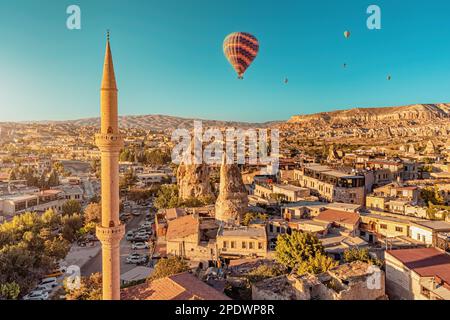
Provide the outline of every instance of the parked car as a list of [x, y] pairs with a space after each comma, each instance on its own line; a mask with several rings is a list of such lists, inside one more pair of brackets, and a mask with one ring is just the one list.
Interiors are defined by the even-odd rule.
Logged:
[[139, 210], [133, 210], [132, 215], [135, 216], [139, 216], [143, 213]]
[[128, 231], [126, 235], [126, 240], [128, 241], [132, 241], [134, 239], [135, 233], [134, 231]]
[[126, 258], [126, 263], [129, 264], [142, 264], [147, 262], [147, 257], [143, 255], [135, 253], [131, 254]]
[[40, 291], [44, 292], [49, 293], [52, 291], [52, 287], [49, 285], [38, 285], [33, 291], [33, 292], [36, 291]]
[[52, 287], [56, 287], [58, 285], [57, 278], [55, 277], [50, 277], [42, 279], [39, 285], [47, 285]]
[[136, 242], [132, 244], [132, 249], [135, 250], [149, 249], [149, 244], [146, 242]]
[[152, 223], [148, 221], [145, 222], [140, 225], [140, 227], [145, 228], [150, 228], [152, 227]]
[[47, 292], [39, 291], [32, 291], [27, 295], [23, 297], [23, 300], [48, 300], [48, 296], [49, 296]]

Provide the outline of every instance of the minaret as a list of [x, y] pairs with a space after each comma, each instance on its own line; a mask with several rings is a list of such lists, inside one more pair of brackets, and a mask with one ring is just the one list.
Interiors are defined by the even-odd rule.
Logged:
[[118, 115], [117, 90], [108, 31], [101, 89], [101, 97], [100, 101], [101, 109], [101, 132], [95, 136], [96, 144], [99, 148], [101, 152], [101, 190], [102, 218], [101, 225], [97, 227], [96, 234], [102, 245], [103, 300], [120, 300], [120, 251], [119, 247], [120, 241], [124, 234], [125, 228], [120, 222], [119, 217], [119, 169], [118, 165], [119, 153], [123, 145], [123, 139], [119, 132], [118, 121]]

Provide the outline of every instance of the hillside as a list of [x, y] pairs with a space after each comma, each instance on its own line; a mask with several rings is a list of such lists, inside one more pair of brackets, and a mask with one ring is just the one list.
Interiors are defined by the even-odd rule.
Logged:
[[288, 120], [288, 123], [299, 124], [309, 124], [313, 125], [320, 124], [327, 124], [354, 125], [359, 126], [365, 124], [373, 124], [381, 121], [385, 123], [398, 122], [411, 122], [450, 118], [450, 104], [415, 104], [417, 105], [400, 106], [380, 108], [356, 108], [352, 109], [318, 113], [309, 115], [295, 115]]

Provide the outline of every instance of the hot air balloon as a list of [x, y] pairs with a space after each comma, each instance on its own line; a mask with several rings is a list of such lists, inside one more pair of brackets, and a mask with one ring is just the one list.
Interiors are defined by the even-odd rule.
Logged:
[[288, 78], [285, 78], [284, 83], [287, 84], [288, 84], [289, 81]]
[[346, 68], [347, 66], [347, 64], [345, 62], [343, 65], [343, 68]]
[[237, 73], [239, 79], [243, 79], [243, 75], [247, 69], [253, 61], [257, 55], [259, 48], [259, 43], [257, 39], [252, 35], [248, 33], [244, 32], [236, 32], [228, 35], [225, 39], [223, 45], [224, 54], [230, 63]]
[[350, 32], [349, 31], [345, 31], [344, 34], [345, 38], [349, 38], [350, 36]]
[[388, 82], [389, 81], [391, 80], [391, 76], [389, 74], [387, 77]]

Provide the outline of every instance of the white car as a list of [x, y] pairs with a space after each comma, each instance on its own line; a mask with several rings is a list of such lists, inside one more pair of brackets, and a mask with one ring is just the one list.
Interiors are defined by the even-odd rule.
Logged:
[[150, 228], [152, 227], [152, 223], [147, 221], [147, 222], [142, 223], [140, 226], [142, 228]]
[[48, 300], [48, 294], [47, 292], [39, 291], [33, 291], [27, 295], [23, 297], [23, 300]]
[[135, 211], [133, 211], [132, 214], [134, 216], [139, 216], [143, 213], [141, 211], [137, 210]]
[[142, 255], [138, 254], [130, 254], [126, 259], [126, 263], [129, 264], [138, 264], [145, 263], [146, 261], [146, 257]]
[[44, 285], [50, 286], [52, 287], [56, 287], [58, 285], [57, 278], [55, 277], [51, 277], [43, 279], [42, 279], [40, 283], [39, 282], [39, 286]]
[[33, 292], [36, 291], [41, 291], [46, 293], [50, 293], [53, 290], [51, 286], [49, 285], [38, 285], [33, 291]]
[[132, 231], [128, 231], [126, 235], [126, 240], [129, 241], [133, 240], [134, 238], [134, 234], [136, 234]]
[[137, 242], [132, 244], [132, 249], [134, 250], [149, 249], [149, 244], [145, 242]]

